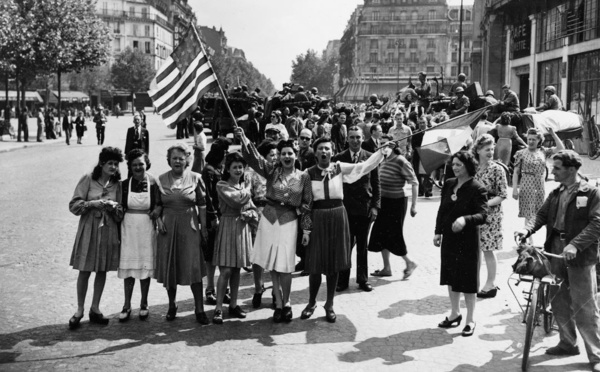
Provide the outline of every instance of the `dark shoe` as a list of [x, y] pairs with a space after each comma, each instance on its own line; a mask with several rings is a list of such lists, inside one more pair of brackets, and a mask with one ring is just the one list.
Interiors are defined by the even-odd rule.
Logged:
[[498, 287], [496, 287], [484, 292], [483, 290], [478, 292], [477, 295], [478, 298], [493, 298], [495, 297], [497, 293]]
[[104, 317], [102, 313], [98, 314], [90, 310], [89, 315], [90, 324], [91, 323], [93, 323], [101, 325], [108, 325], [109, 323], [109, 319]]
[[579, 355], [580, 353], [578, 346], [575, 346], [569, 349], [566, 349], [562, 347], [557, 345], [558, 346], [551, 347], [547, 349], [546, 349], [545, 353], [549, 355], [558, 356], [568, 356]]
[[326, 314], [325, 319], [326, 317], [327, 322], [331, 323], [335, 323], [337, 317], [333, 309], [334, 308], [326, 309], [325, 307]]
[[365, 282], [366, 283], [359, 283], [359, 288], [364, 291], [367, 292], [369, 292], [373, 290], [373, 288], [370, 284]]
[[121, 312], [119, 316], [119, 322], [125, 322], [129, 320], [130, 318], [131, 312], [131, 308], [127, 309], [124, 307]]
[[253, 295], [252, 304], [253, 308], [255, 308], [255, 309], [260, 307], [262, 298], [262, 292], [260, 293], [256, 293]]
[[220, 310], [215, 310], [212, 322], [215, 324], [223, 324], [223, 318], [222, 311]]
[[392, 276], [392, 273], [387, 271], [381, 270], [376, 270], [376, 271], [370, 274], [370, 275], [380, 277], [387, 277]]
[[278, 308], [276, 308], [273, 315], [273, 322], [277, 323], [281, 323], [283, 319], [282, 309]]
[[243, 267], [243, 270], [247, 272], [251, 272], [253, 271], [251, 266], [247, 267]]
[[69, 321], [69, 328], [72, 330], [76, 329], [80, 326], [80, 322], [83, 317], [83, 315], [79, 317], [78, 317], [74, 315], [74, 316], [71, 317]]
[[197, 322], [203, 325], [207, 325], [209, 324], [209, 320], [205, 312], [204, 311], [202, 312], [197, 312], [195, 313], [196, 319]]
[[295, 265], [295, 272], [299, 272], [304, 271], [305, 267], [305, 264], [303, 260], [300, 261], [300, 262]]
[[171, 321], [175, 319], [176, 317], [178, 307], [176, 306], [172, 307], [169, 307], [168, 311], [166, 315], [166, 319], [167, 321]]
[[230, 304], [231, 299], [230, 296], [230, 290], [228, 287], [227, 289], [223, 299], [223, 303], [228, 304]]
[[462, 332], [462, 336], [464, 337], [468, 337], [473, 335], [476, 325], [476, 323], [471, 323], [474, 325], [467, 324], [464, 328]]
[[419, 197], [423, 197], [424, 195], [424, 193], [420, 192], [418, 194]]
[[447, 316], [444, 321], [443, 321], [438, 324], [438, 327], [443, 328], [447, 328], [458, 327], [460, 324], [462, 320], [462, 315], [459, 315], [459, 316], [452, 320], [449, 320]]
[[313, 306], [307, 305], [301, 314], [301, 319], [306, 319], [310, 318], [313, 314], [316, 308], [316, 304]]
[[338, 284], [336, 288], [336, 292], [341, 292], [346, 290], [347, 288], [348, 290], [348, 285]]
[[138, 315], [140, 320], [145, 320], [147, 319], [149, 315], [149, 311], [147, 305], [140, 307], [139, 315]]
[[298, 275], [301, 276], [307, 276], [311, 274], [307, 271], [305, 270], [304, 270]]
[[592, 371], [596, 372], [600, 372], [600, 363], [591, 363], [591, 365]]
[[235, 308], [229, 307], [229, 311], [228, 312], [230, 316], [242, 319], [246, 318], [246, 312], [243, 311], [240, 306], [236, 306]]
[[291, 322], [293, 317], [293, 315], [292, 308], [289, 306], [285, 306], [283, 309], [283, 320], [286, 322]]
[[413, 262], [409, 264], [408, 264], [404, 272], [403, 280], [407, 280], [413, 273], [416, 268], [417, 268], [417, 264]]
[[433, 193], [431, 192], [426, 192], [424, 196], [428, 198], [433, 196]]
[[217, 302], [215, 294], [215, 290], [214, 289], [212, 290], [206, 290], [205, 293], [206, 299], [206, 303], [210, 305], [216, 305]]

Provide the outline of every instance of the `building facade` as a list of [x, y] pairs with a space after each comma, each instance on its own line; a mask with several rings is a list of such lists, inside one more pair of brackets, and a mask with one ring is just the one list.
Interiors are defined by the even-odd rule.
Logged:
[[473, 51], [478, 54], [476, 67], [480, 72], [482, 86], [492, 89], [498, 94], [502, 85], [506, 83], [510, 84], [512, 89], [519, 94], [522, 107], [536, 106], [544, 100], [544, 88], [548, 85], [553, 85], [566, 108], [578, 112], [586, 118], [595, 117], [596, 124], [600, 124], [599, 112], [600, 108], [599, 96], [600, 88], [600, 6], [598, 0], [534, 0], [525, 2], [514, 0], [485, 0], [480, 8], [481, 16], [480, 29], [475, 31], [475, 36], [481, 41], [481, 48]]

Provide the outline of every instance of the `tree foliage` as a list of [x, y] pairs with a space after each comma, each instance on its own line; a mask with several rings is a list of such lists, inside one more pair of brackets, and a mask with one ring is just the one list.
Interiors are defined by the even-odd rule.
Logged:
[[128, 47], [116, 56], [115, 61], [111, 68], [111, 80], [114, 87], [118, 89], [123, 89], [133, 93], [148, 90], [151, 81], [156, 73], [151, 58], [139, 50]]
[[252, 90], [258, 87], [263, 93], [268, 94], [274, 93], [275, 89], [270, 79], [269, 79], [254, 67], [252, 63], [242, 58], [234, 57], [223, 54], [216, 54], [211, 57], [211, 62], [217, 76], [224, 88], [226, 85], [233, 86], [242, 85], [246, 85]]
[[331, 95], [333, 92], [333, 86], [334, 76], [336, 72], [338, 60], [335, 58], [324, 58], [324, 56], [319, 56], [316, 51], [310, 49], [304, 54], [298, 55], [292, 63], [292, 67], [291, 82], [299, 84], [308, 89], [315, 87], [319, 90], [320, 94]]

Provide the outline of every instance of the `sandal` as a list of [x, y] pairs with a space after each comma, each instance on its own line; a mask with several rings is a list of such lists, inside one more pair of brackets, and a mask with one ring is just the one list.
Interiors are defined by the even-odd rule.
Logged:
[[139, 319], [141, 320], [145, 320], [147, 319], [149, 315], [149, 311], [147, 305], [145, 305], [140, 307], [139, 315]]
[[169, 307], [168, 311], [166, 315], [166, 319], [167, 321], [171, 321], [175, 319], [176, 317], [177, 312], [178, 308], [177, 305], [173, 307]]
[[131, 308], [126, 309], [124, 306], [119, 316], [119, 322], [125, 322], [129, 320], [131, 313]]
[[317, 306], [316, 304], [312, 306], [308, 305], [305, 308], [302, 312], [301, 315], [301, 319], [306, 319], [310, 318], [313, 314]]

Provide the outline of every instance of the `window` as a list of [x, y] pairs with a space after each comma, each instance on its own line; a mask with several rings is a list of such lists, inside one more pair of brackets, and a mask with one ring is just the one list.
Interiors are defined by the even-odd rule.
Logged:
[[133, 36], [139, 36], [139, 25], [137, 24], [133, 24]]
[[120, 34], [120, 22], [115, 22], [113, 25], [113, 33], [118, 34]]
[[150, 36], [150, 26], [148, 25], [143, 26], [145, 27], [145, 33], [144, 35], [148, 37]]
[[370, 55], [369, 62], [372, 63], [377, 63], [378, 61], [378, 53], [370, 53]]
[[569, 44], [574, 44], [600, 37], [600, 5], [597, 0], [581, 0], [568, 2], [566, 13], [566, 31], [565, 31], [569, 38]]
[[428, 39], [427, 46], [427, 48], [434, 48], [436, 47], [435, 43], [435, 39]]
[[463, 44], [465, 49], [470, 49], [471, 47], [471, 40], [469, 39], [465, 39], [464, 41], [463, 39]]
[[569, 57], [569, 77], [568, 108], [576, 111], [585, 118], [589, 118], [595, 115], [596, 124], [600, 124], [600, 50], [596, 50], [591, 52], [574, 55]]
[[102, 13], [103, 15], [107, 15], [108, 13], [108, 4], [105, 2], [103, 2], [102, 5]]
[[387, 48], [388, 49], [395, 49], [396, 47], [396, 41], [393, 39], [388, 39]]
[[560, 70], [562, 62], [562, 58], [556, 59], [539, 63], [539, 75], [538, 80], [537, 101], [541, 103], [541, 102], [545, 101], [544, 90], [546, 86], [550, 85], [554, 86], [557, 90], [557, 94], [560, 98], [561, 86], [561, 81]]
[[372, 20], [375, 21], [379, 20], [380, 14], [378, 11], [374, 11], [372, 14]]
[[537, 22], [538, 27], [537, 34], [538, 34], [537, 51], [542, 52], [558, 48], [564, 46], [564, 36], [562, 28], [563, 21], [563, 17], [557, 6], [546, 13], [542, 13], [541, 17]]
[[138, 49], [138, 45], [139, 45], [138, 41], [134, 40], [133, 43], [133, 49], [135, 49], [133, 50]]
[[403, 39], [398, 39], [397, 41], [399, 45], [397, 46], [401, 49], [402, 49], [406, 47], [405, 40]]
[[411, 15], [411, 19], [414, 20], [418, 20], [418, 11], [414, 10], [415, 11], [412, 11]]
[[463, 69], [463, 73], [468, 76], [469, 74], [469, 68], [468, 66], [464, 66]]
[[452, 52], [451, 57], [451, 62], [457, 62], [458, 58], [458, 56], [457, 52]]
[[451, 76], [455, 76], [459, 75], [457, 73], [457, 66], [451, 66]]
[[415, 48], [419, 47], [417, 45], [417, 39], [410, 39], [410, 48]]
[[426, 72], [428, 73], [432, 73], [436, 71], [435, 70], [434, 66], [427, 66], [426, 68]]
[[409, 72], [414, 73], [418, 70], [417, 69], [416, 66], [410, 66], [409, 71]]
[[464, 55], [464, 62], [470, 62], [471, 57], [471, 53], [469, 52], [465, 52]]
[[390, 20], [395, 20], [396, 18], [396, 13], [393, 11], [391, 11], [389, 17], [390, 15]]
[[471, 12], [469, 10], [465, 10], [464, 16], [464, 20], [467, 21], [471, 21]]
[[113, 39], [113, 50], [116, 52], [120, 52], [121, 48], [120, 47], [120, 40], [118, 38], [114, 38], [116, 39]]
[[130, 7], [129, 14], [130, 12], [130, 17], [135, 17], [135, 7]]
[[370, 73], [375, 74], [377, 73], [377, 68], [375, 67], [370, 67]]
[[428, 52], [427, 55], [427, 62], [431, 62], [429, 63], [435, 62], [435, 54], [432, 52]]
[[142, 18], [148, 18], [148, 9], [144, 7], [143, 9], [142, 7]]
[[419, 62], [417, 57], [417, 53], [415, 52], [411, 52], [410, 55], [410, 62]]
[[370, 49], [378, 49], [378, 40], [373, 39], [371, 40], [370, 41]]
[[395, 71], [395, 67], [391, 66], [388, 67], [388, 72], [389, 74], [393, 74]]
[[402, 21], [406, 21], [407, 17], [407, 13], [405, 11], [401, 11], [400, 16], [400, 20]]
[[436, 10], [432, 10], [434, 9], [428, 11], [428, 18], [429, 20], [433, 20], [437, 18], [437, 14]]
[[373, 34], [378, 34], [379, 32], [379, 26], [377, 25], [370, 25], [370, 33]]
[[375, 4], [380, 4], [380, 0], [372, 0], [372, 3]]
[[146, 54], [150, 54], [150, 42], [146, 41], [148, 42], [145, 42], [145, 52]]

